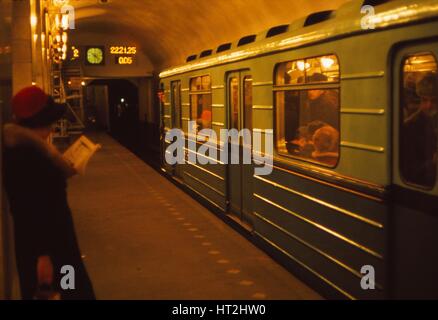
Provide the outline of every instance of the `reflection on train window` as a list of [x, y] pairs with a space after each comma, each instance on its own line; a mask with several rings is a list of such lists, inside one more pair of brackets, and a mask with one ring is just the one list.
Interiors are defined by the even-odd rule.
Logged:
[[293, 61], [291, 61], [279, 64], [277, 68], [276, 79], [276, 85], [296, 85], [308, 83], [331, 83], [339, 81], [339, 66], [337, 58], [335, 55], [328, 55], [319, 57]]
[[438, 107], [437, 103], [438, 97], [438, 87], [437, 62], [433, 54], [426, 53], [422, 53], [406, 58], [403, 64], [403, 74], [401, 86], [401, 95], [400, 99], [401, 103], [400, 156], [400, 169], [403, 179], [408, 183], [427, 188], [432, 188], [435, 184], [437, 173], [437, 152], [438, 146], [437, 142], [438, 132]]
[[210, 90], [210, 76], [206, 75], [207, 76], [202, 76], [191, 79], [191, 86], [190, 84], [191, 91], [203, 91]]
[[201, 77], [192, 78], [190, 84], [191, 106], [191, 120], [196, 122], [194, 130], [197, 132], [203, 129], [211, 129], [212, 115], [212, 108], [211, 104], [212, 100], [211, 91], [211, 81], [210, 76], [199, 76]]
[[279, 154], [290, 155], [306, 160], [317, 162], [332, 167], [337, 164], [339, 156], [339, 119], [340, 107], [339, 98], [340, 94], [339, 87], [339, 65], [336, 56], [327, 56], [282, 63], [276, 68], [276, 146]]
[[172, 124], [173, 128], [182, 128], [181, 118], [182, 114], [181, 97], [181, 82], [179, 81], [175, 81], [171, 82], [171, 91], [172, 97], [171, 95], [172, 107]]

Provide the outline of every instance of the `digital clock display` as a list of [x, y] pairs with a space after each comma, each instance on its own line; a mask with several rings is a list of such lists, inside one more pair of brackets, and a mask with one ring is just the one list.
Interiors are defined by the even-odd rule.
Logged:
[[134, 61], [134, 58], [131, 56], [117, 56], [115, 60], [115, 63], [119, 65], [132, 65]]
[[137, 47], [135, 46], [111, 46], [110, 49], [110, 53], [114, 55], [136, 55], [137, 51]]

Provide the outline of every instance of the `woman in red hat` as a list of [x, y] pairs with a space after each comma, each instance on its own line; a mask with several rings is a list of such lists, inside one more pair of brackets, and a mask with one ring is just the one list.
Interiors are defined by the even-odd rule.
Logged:
[[[62, 117], [66, 110], [65, 105], [55, 103], [53, 99], [36, 86], [21, 89], [12, 99], [12, 109], [15, 119], [14, 123], [8, 124], [3, 128], [3, 169], [4, 183], [14, 223], [15, 244], [17, 267], [19, 275], [22, 298], [27, 299], [43, 298], [52, 299], [95, 299], [93, 289], [82, 260], [74, 229], [71, 213], [67, 201], [66, 180], [76, 173], [73, 168], [52, 145], [47, 143], [53, 124]], [[67, 286], [60, 284], [65, 274], [60, 274], [63, 266], [72, 266], [74, 271], [74, 283]]]

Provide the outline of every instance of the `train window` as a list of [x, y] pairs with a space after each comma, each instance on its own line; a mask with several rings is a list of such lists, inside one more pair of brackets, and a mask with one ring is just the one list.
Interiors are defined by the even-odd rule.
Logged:
[[319, 57], [286, 62], [279, 64], [276, 69], [275, 84], [276, 118], [276, 146], [279, 154], [292, 156], [333, 167], [337, 164], [339, 156], [339, 119], [340, 107], [339, 98], [340, 94], [339, 87], [339, 66], [337, 57], [333, 55]]
[[191, 55], [187, 57], [186, 62], [190, 62], [194, 60], [196, 60], [197, 56], [198, 55]]
[[243, 96], [244, 104], [244, 128], [251, 130], [252, 130], [253, 126], [252, 125], [252, 113], [253, 103], [252, 96], [253, 84], [253, 80], [251, 76], [246, 76], [244, 79], [244, 89], [243, 93], [244, 97]]
[[173, 128], [182, 128], [181, 117], [182, 112], [181, 108], [181, 82], [179, 81], [175, 81], [171, 82], [171, 90], [172, 112], [172, 124]]
[[308, 83], [322, 83], [339, 82], [339, 65], [337, 61], [337, 57], [333, 55], [286, 62], [277, 66], [276, 81], [276, 85], [290, 85], [294, 84], [296, 85]]
[[230, 95], [231, 117], [231, 122], [232, 128], [239, 130], [240, 130], [239, 121], [239, 82], [238, 78], [234, 77], [230, 79]]
[[437, 61], [433, 54], [427, 53], [421, 53], [406, 58], [403, 63], [400, 104], [401, 123], [400, 134], [400, 169], [402, 177], [406, 183], [427, 188], [431, 188], [435, 185], [437, 173], [437, 155], [438, 145], [437, 141], [438, 125], [438, 90]]
[[211, 129], [212, 115], [212, 108], [211, 104], [212, 100], [211, 89], [211, 81], [210, 76], [201, 76], [193, 78], [190, 81], [191, 110], [191, 120], [196, 121], [195, 130], [197, 132], [203, 129]]

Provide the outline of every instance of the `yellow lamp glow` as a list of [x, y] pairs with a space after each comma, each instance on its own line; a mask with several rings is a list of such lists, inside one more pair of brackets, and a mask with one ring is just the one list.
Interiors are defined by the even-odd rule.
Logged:
[[62, 15], [61, 22], [62, 29], [67, 30], [69, 27], [69, 16], [67, 14], [63, 14], [65, 15]]
[[34, 28], [36, 27], [38, 22], [38, 18], [34, 15], [32, 15], [30, 20], [31, 24], [31, 27]]
[[56, 15], [55, 18], [55, 26], [58, 30], [60, 28], [61, 22], [59, 15]]
[[335, 61], [331, 58], [324, 57], [322, 58], [321, 59], [321, 63], [323, 68], [328, 69], [330, 69], [333, 65]]
[[300, 71], [305, 71], [303, 70], [308, 69], [310, 68], [310, 64], [308, 63], [303, 62], [305, 61], [298, 61], [297, 64], [297, 66]]

